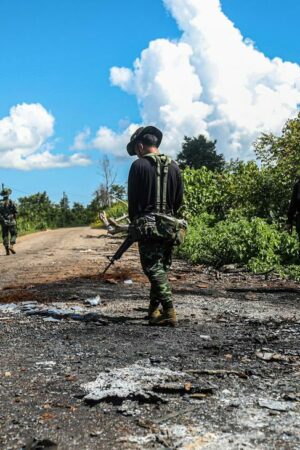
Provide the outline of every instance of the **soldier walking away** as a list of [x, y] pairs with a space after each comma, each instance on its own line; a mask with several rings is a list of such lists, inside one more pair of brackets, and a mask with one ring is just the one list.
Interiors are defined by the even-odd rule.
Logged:
[[294, 221], [296, 224], [296, 230], [298, 235], [299, 241], [300, 239], [300, 173], [293, 187], [290, 203], [288, 211], [288, 217], [286, 226], [286, 230], [291, 233], [292, 232]]
[[0, 202], [0, 222], [2, 229], [2, 236], [3, 244], [5, 248], [7, 257], [10, 253], [15, 254], [14, 244], [16, 244], [17, 232], [16, 217], [17, 219], [17, 209], [15, 204], [9, 197], [12, 193], [11, 189], [5, 188], [2, 184], [2, 190], [0, 194], [3, 198]]
[[180, 233], [178, 222], [184, 222], [176, 219], [175, 215], [182, 203], [183, 195], [183, 185], [180, 170], [175, 162], [168, 157], [159, 153], [159, 148], [163, 136], [162, 132], [154, 126], [140, 127], [132, 136], [126, 148], [130, 156], [137, 155], [138, 159], [134, 161], [130, 169], [128, 181], [128, 210], [131, 223], [130, 227], [135, 235], [134, 240], [138, 240], [141, 266], [151, 285], [150, 294], [150, 303], [148, 313], [149, 324], [153, 325], [176, 326], [177, 322], [176, 312], [172, 300], [172, 295], [167, 273], [171, 266], [173, 248]]

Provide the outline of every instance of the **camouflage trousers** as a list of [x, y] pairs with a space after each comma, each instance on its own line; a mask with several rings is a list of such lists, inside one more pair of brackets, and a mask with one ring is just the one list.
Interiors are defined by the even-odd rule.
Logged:
[[151, 284], [150, 295], [150, 305], [157, 306], [162, 303], [163, 308], [172, 308], [172, 293], [167, 274], [171, 266], [172, 258], [173, 245], [162, 241], [147, 240], [145, 241], [139, 242], [139, 247], [140, 259], [143, 271], [148, 278]]
[[2, 224], [2, 236], [3, 244], [6, 248], [7, 246], [16, 244], [17, 234], [17, 229], [16, 225], [6, 225]]

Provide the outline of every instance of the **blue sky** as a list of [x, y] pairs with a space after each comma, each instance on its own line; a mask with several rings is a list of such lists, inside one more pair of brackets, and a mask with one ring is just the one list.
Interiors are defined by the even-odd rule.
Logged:
[[[131, 68], [134, 60], [149, 46], [149, 42], [159, 38], [172, 40], [181, 38], [181, 33], [172, 14], [167, 10], [161, 0], [131, 0], [127, 2], [119, 0], [44, 0], [0, 0], [0, 120], [9, 115], [10, 108], [21, 103], [34, 104], [38, 103], [55, 117], [54, 131], [47, 141], [51, 146], [51, 153], [70, 156], [75, 136], [87, 126], [93, 136], [101, 125], [121, 134], [126, 123], [141, 123], [141, 109], [138, 105], [139, 97], [134, 91], [132, 95], [110, 82], [110, 68], [114, 66]], [[269, 58], [279, 57], [300, 64], [298, 31], [300, 10], [300, 2], [296, 0], [242, 0], [222, 0], [222, 10], [241, 32], [244, 37], [249, 37], [255, 42], [255, 46]], [[102, 181], [97, 163], [103, 152], [98, 148], [82, 150], [92, 161], [91, 165], [60, 168], [22, 170], [0, 166], [0, 181], [14, 188], [14, 197], [46, 190], [52, 199], [58, 201], [64, 190], [72, 201], [89, 202], [93, 192]], [[118, 157], [113, 160], [118, 170], [118, 182], [125, 183], [130, 160]]]

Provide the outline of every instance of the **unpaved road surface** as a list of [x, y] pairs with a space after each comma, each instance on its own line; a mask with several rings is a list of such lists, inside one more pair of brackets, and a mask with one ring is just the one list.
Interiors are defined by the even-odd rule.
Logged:
[[99, 243], [100, 239], [95, 239], [101, 234], [100, 230], [96, 231], [86, 227], [61, 229], [51, 231], [40, 232], [30, 235], [20, 237], [16, 246], [17, 255], [4, 256], [4, 251], [1, 251], [0, 260], [1, 271], [0, 288], [12, 284], [19, 284], [31, 282], [47, 282], [54, 280], [75, 276], [78, 274], [89, 273], [90, 270], [95, 271], [94, 263], [98, 263], [104, 260], [105, 252], [105, 247], [103, 243]]
[[[145, 319], [149, 286], [140, 270], [135, 246], [104, 278], [100, 274], [108, 256], [116, 250], [122, 240], [106, 237], [104, 232], [87, 228], [77, 228], [44, 232], [18, 239], [17, 256], [0, 256], [1, 273], [0, 286], [0, 449], [167, 449], [300, 449], [300, 292], [298, 284], [280, 281], [274, 276], [249, 276], [243, 273], [220, 273], [204, 267], [192, 267], [176, 259], [171, 274], [175, 302], [179, 315], [179, 325], [176, 329], [149, 327]], [[137, 363], [146, 369], [165, 370], [183, 373], [183, 381], [175, 376], [162, 381], [145, 395], [137, 391], [124, 398], [119, 390], [102, 400], [86, 401], [84, 385], [95, 380], [100, 373], [111, 381], [112, 388], [117, 383], [117, 369], [124, 369], [120, 376], [127, 389], [129, 373], [134, 372]], [[89, 308], [84, 301], [100, 295], [100, 304]]]

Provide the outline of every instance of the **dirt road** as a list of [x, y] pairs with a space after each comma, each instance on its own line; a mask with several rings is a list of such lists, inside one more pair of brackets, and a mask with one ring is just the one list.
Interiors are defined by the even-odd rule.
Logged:
[[[140, 270], [136, 250], [131, 248], [124, 259], [103, 278], [99, 274], [99, 266], [104, 267], [107, 255], [115, 251], [122, 240], [109, 238], [99, 231], [86, 228], [76, 228], [39, 233], [19, 239], [16, 256], [1, 256], [0, 309], [0, 449], [56, 448], [61, 449], [211, 449], [300, 449], [300, 333], [299, 286], [269, 276], [251, 277], [246, 274], [218, 272], [201, 266], [192, 267], [176, 259], [170, 277], [180, 320], [178, 329], [150, 328], [145, 319], [149, 286]], [[85, 300], [100, 295], [99, 305], [87, 306]], [[94, 381], [102, 373], [93, 389], [87, 383]], [[134, 376], [141, 382], [146, 379], [146, 388], [141, 387]]]
[[30, 279], [34, 282], [56, 280], [78, 274], [89, 273], [89, 271], [95, 272], [95, 265], [104, 261], [105, 246], [105, 242], [98, 238], [102, 232], [98, 230], [93, 230], [87, 227], [51, 230], [20, 237], [16, 246], [17, 255], [4, 256], [4, 251], [0, 256], [1, 277], [0, 284], [0, 289], [9, 284], [18, 284], [27, 283]]

